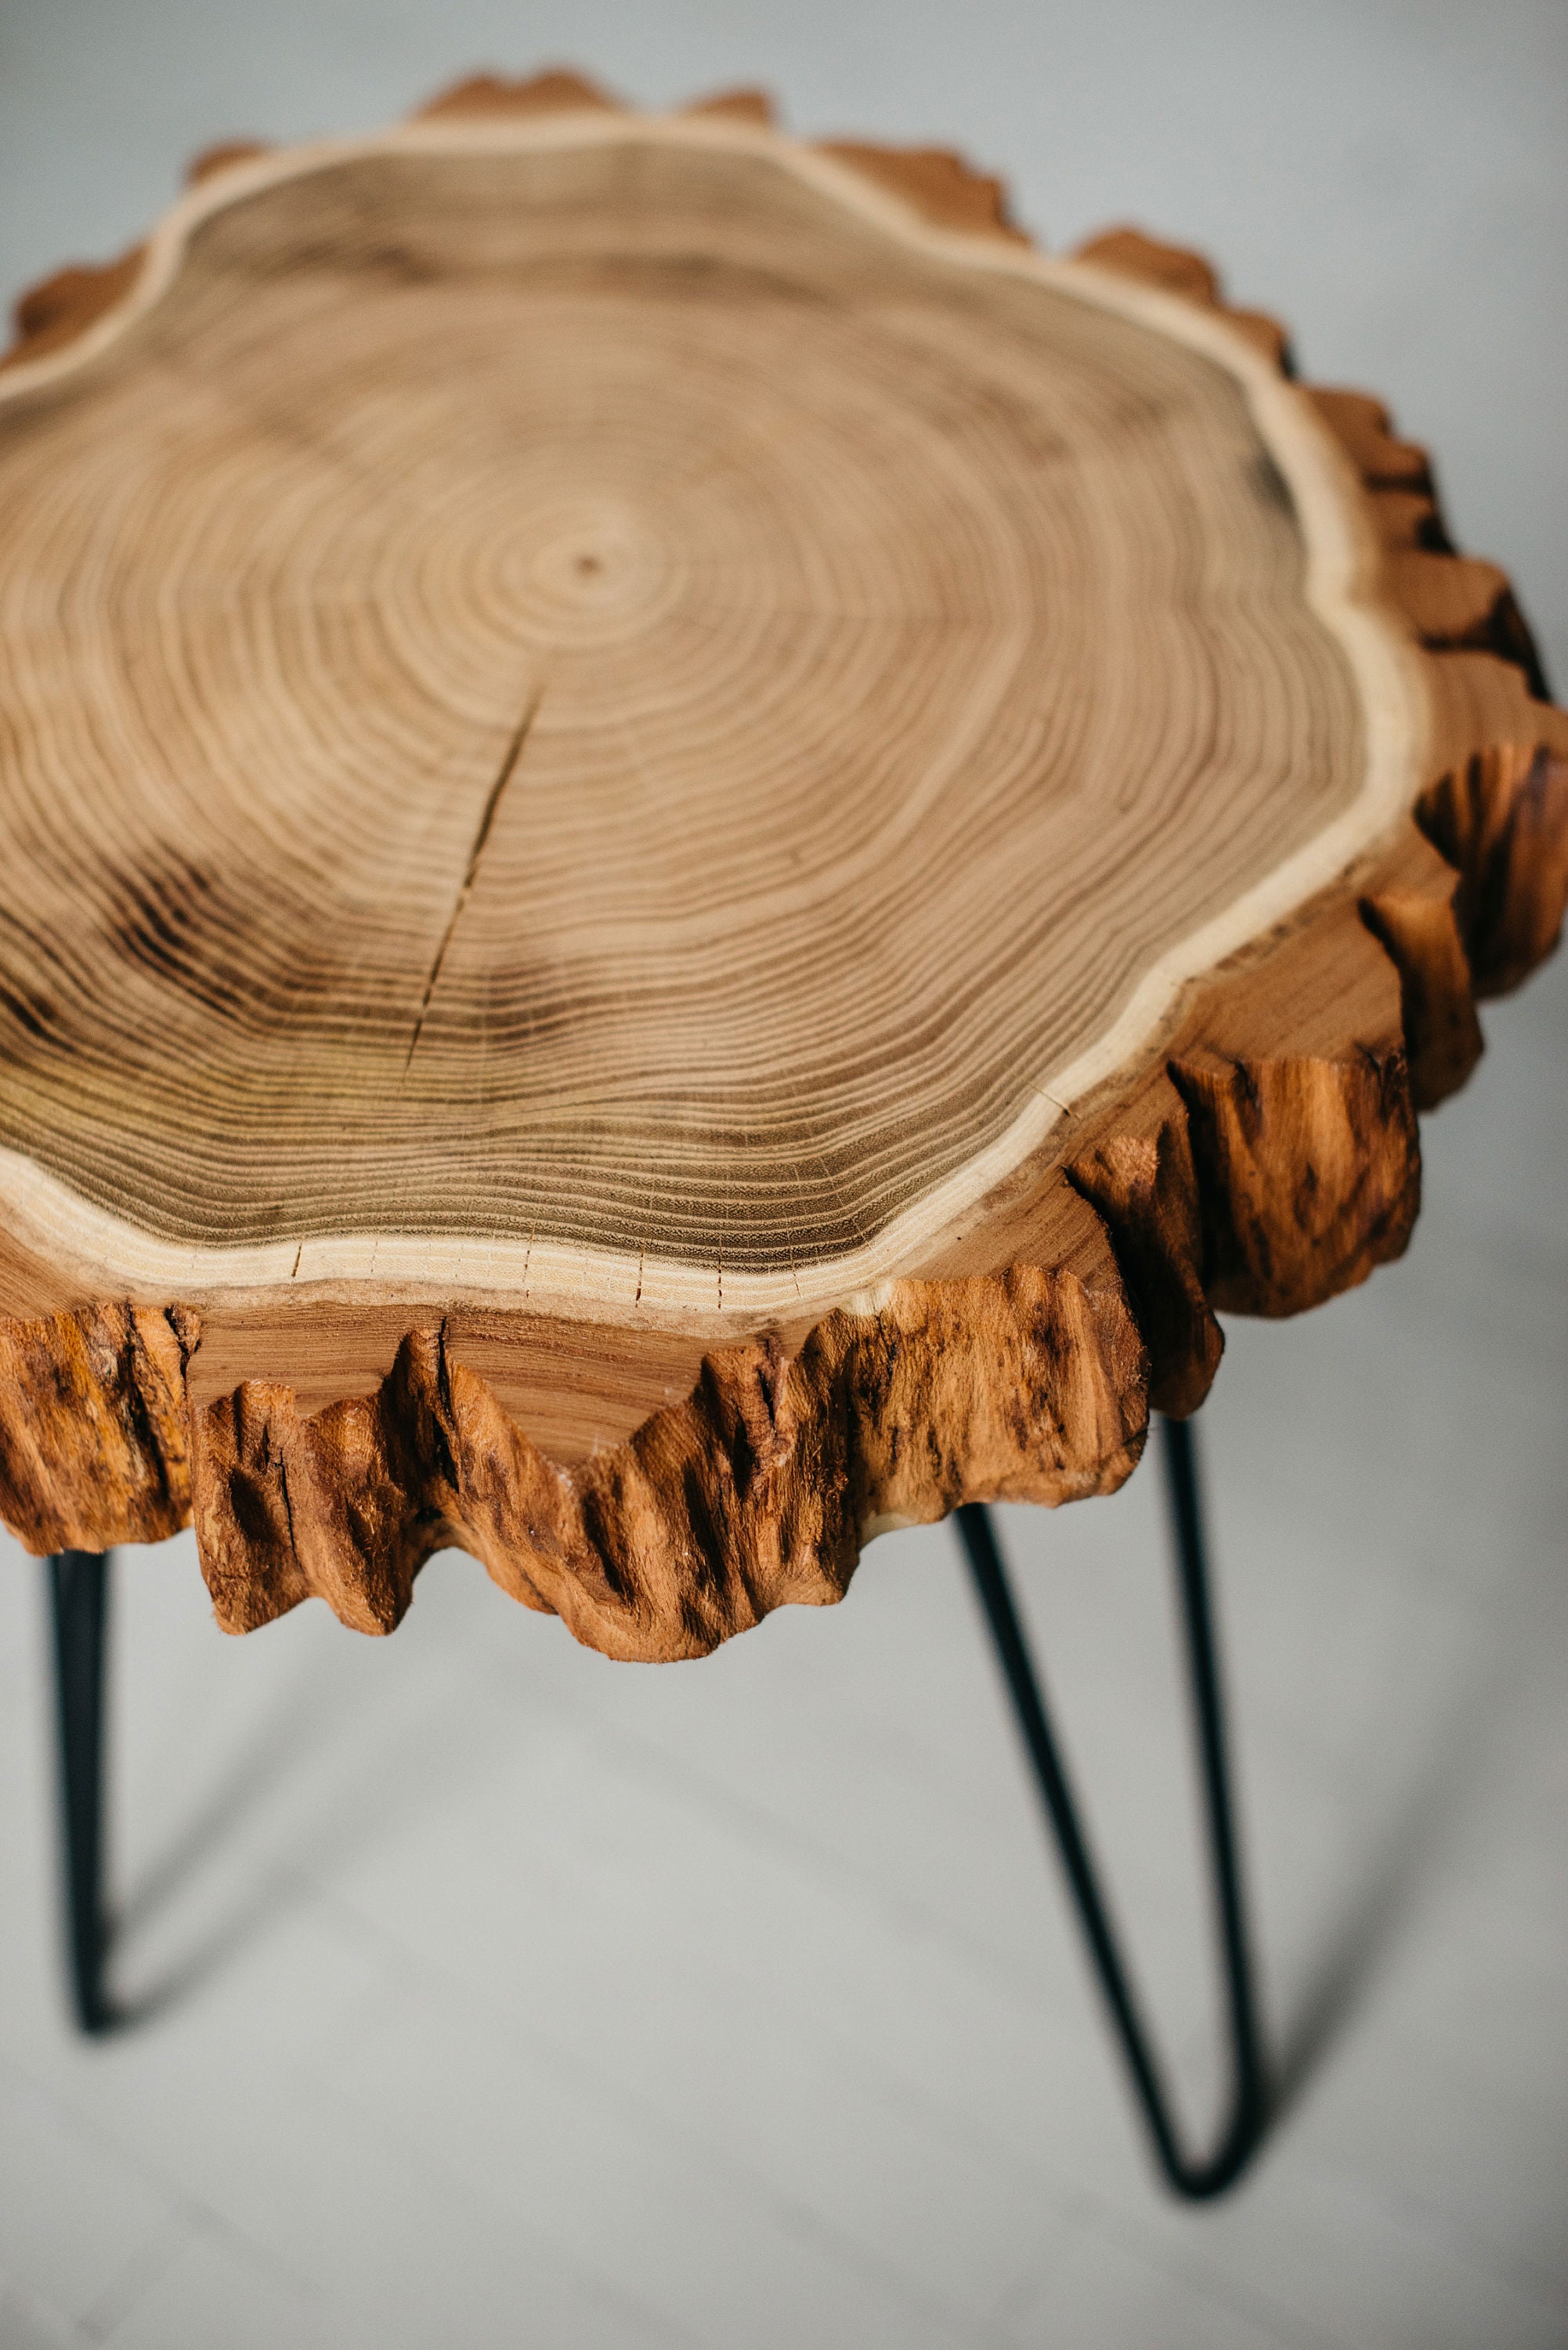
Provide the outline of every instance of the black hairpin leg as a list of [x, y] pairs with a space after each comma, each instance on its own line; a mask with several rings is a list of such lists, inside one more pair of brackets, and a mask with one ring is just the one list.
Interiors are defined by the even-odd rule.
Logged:
[[105, 1632], [108, 1587], [108, 1555], [67, 1550], [47, 1561], [54, 1630], [64, 1869], [64, 1908], [76, 2013], [81, 2029], [89, 2034], [105, 2031], [112, 2020], [104, 1988], [107, 1929], [102, 1892], [102, 1812]]
[[1197, 2161], [1182, 2150], [1150, 2042], [1143, 2024], [1100, 1892], [1063, 1762], [1001, 1559], [989, 1511], [982, 1504], [965, 1505], [957, 1513], [958, 1525], [1058, 1844], [1096, 1970], [1163, 2171], [1176, 2193], [1194, 2200], [1217, 2196], [1235, 2181], [1255, 2152], [1268, 2122], [1268, 2102], [1235, 1848], [1222, 1716], [1192, 1434], [1185, 1421], [1162, 1420], [1161, 1428], [1197, 1725], [1228, 2006], [1233, 2079], [1231, 2117], [1213, 2154]]

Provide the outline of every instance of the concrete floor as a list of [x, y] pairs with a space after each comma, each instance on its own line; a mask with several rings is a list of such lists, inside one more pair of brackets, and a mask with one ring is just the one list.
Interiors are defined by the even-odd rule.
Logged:
[[[877, 1543], [841, 1610], [784, 1613], [698, 1667], [612, 1668], [443, 1557], [391, 1643], [360, 1642], [313, 1607], [238, 1644], [214, 1631], [188, 1539], [121, 1560], [116, 1586], [114, 1871], [133, 2032], [87, 2048], [66, 2029], [57, 1966], [41, 1570], [0, 1554], [0, 2345], [1055, 2345], [1554, 2350], [1568, 2341], [1568, 963], [1487, 1020], [1490, 1052], [1468, 1093], [1427, 1125], [1427, 1207], [1406, 1263], [1301, 1324], [1237, 1326], [1203, 1421], [1254, 1910], [1285, 2117], [1248, 2184], [1220, 2209], [1184, 2212], [1158, 2193], [1127, 2105], [950, 1534], [937, 1528]], [[159, 204], [181, 155], [216, 135], [371, 122], [468, 64], [576, 57], [647, 99], [738, 78], [770, 79], [802, 126], [957, 137], [1005, 170], [1058, 239], [1127, 213], [1227, 255], [1239, 292], [1292, 316], [1309, 373], [1377, 385], [1439, 450], [1460, 530], [1514, 566], [1559, 679], [1568, 677], [1568, 443], [1559, 430], [1568, 233], [1560, 9], [1191, 9], [1179, 35], [1154, 9], [684, 8], [100, 7], [12, 0], [0, 18], [0, 276], [18, 285], [69, 252], [114, 250]], [[1210, 2107], [1213, 2022], [1169, 1586], [1152, 1475], [1108, 1503], [1003, 1521], [1102, 1851], [1195, 2122]]]

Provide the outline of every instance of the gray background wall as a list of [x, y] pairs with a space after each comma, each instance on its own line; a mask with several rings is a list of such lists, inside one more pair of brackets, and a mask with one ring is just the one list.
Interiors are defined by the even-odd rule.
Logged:
[[[1468, 1093], [1428, 1124], [1425, 1215], [1406, 1263], [1301, 1325], [1238, 1327], [1203, 1422], [1271, 2035], [1292, 2100], [1283, 2128], [1236, 2201], [1194, 2217], [1159, 2199], [1121, 2095], [951, 1548], [941, 1529], [879, 1543], [836, 1614], [784, 1614], [699, 1668], [614, 1669], [503, 1600], [465, 1561], [437, 1561], [392, 1644], [357, 1643], [314, 1607], [238, 1645], [213, 1630], [188, 1538], [120, 1565], [114, 1746], [123, 1982], [140, 2029], [91, 2050], [66, 2032], [56, 1978], [39, 1573], [8, 1544], [0, 1555], [0, 2344], [782, 2344], [1542, 2345], [1568, 2340], [1568, 1590], [1565, 1586], [1568, 979], [1561, 963], [1487, 1020], [1490, 1052]], [[739, 80], [771, 85], [795, 129], [956, 142], [1011, 180], [1023, 218], [1053, 244], [1123, 217], [1209, 249], [1237, 296], [1284, 316], [1311, 377], [1375, 387], [1435, 450], [1457, 535], [1510, 565], [1559, 683], [1568, 679], [1568, 17], [1559, 5], [104, 5], [7, 0], [0, 10], [0, 287], [129, 243], [168, 200], [185, 156], [217, 138], [372, 127], [465, 69], [574, 62], [651, 105]], [[1006, 1523], [1103, 1846], [1196, 2114], [1211, 2099], [1206, 1957], [1154, 1481], [1141, 1473], [1116, 1502]]]

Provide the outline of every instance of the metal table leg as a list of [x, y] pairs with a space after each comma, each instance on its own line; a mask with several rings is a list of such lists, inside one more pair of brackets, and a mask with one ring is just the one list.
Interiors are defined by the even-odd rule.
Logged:
[[113, 2021], [103, 1986], [107, 1930], [102, 1889], [102, 1814], [105, 1633], [108, 1590], [108, 1555], [67, 1550], [47, 1560], [54, 1631], [63, 1846], [65, 1918], [76, 2016], [84, 2033], [101, 2033]]
[[1237, 2180], [1261, 2143], [1270, 2115], [1239, 1875], [1193, 1438], [1185, 1421], [1160, 1421], [1199, 1744], [1218, 1923], [1229, 2013], [1233, 2091], [1230, 2116], [1214, 2151], [1205, 2158], [1193, 2158], [1180, 2145], [1158, 2063], [1138, 2010], [1097, 1881], [1064, 1764], [1000, 1555], [990, 1512], [982, 1505], [965, 1505], [957, 1513], [958, 1525], [1100, 1981], [1161, 2168], [1175, 2192], [1192, 2200], [1217, 2196]]

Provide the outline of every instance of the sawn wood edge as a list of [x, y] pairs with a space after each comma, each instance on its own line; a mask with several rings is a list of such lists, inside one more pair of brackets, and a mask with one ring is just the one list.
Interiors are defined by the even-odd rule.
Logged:
[[[1568, 718], [1546, 701], [1537, 656], [1501, 572], [1452, 552], [1422, 451], [1392, 437], [1386, 411], [1359, 393], [1310, 394], [1367, 489], [1386, 556], [1386, 592], [1427, 652], [1440, 720], [1426, 782], [1409, 818], [1345, 880], [1192, 992], [1139, 1084], [1121, 1079], [1037, 1165], [1019, 1169], [926, 1268], [815, 1323], [701, 1352], [689, 1394], [652, 1409], [625, 1439], [564, 1466], [533, 1442], [478, 1367], [493, 1347], [447, 1320], [407, 1330], [375, 1389], [306, 1413], [293, 1386], [256, 1378], [203, 1392], [200, 1322], [178, 1305], [87, 1302], [40, 1318], [0, 1321], [0, 1516], [35, 1551], [161, 1539], [192, 1520], [221, 1625], [244, 1631], [317, 1594], [357, 1629], [392, 1629], [425, 1557], [449, 1544], [467, 1548], [514, 1596], [562, 1615], [576, 1637], [617, 1657], [662, 1659], [702, 1653], [779, 1605], [841, 1597], [865, 1539], [978, 1498], [1056, 1502], [1115, 1489], [1138, 1459], [1150, 1407], [1188, 1413], [1208, 1392], [1221, 1350], [1215, 1308], [1281, 1315], [1322, 1302], [1404, 1249], [1419, 1200], [1417, 1116], [1462, 1083], [1481, 1048], [1474, 998], [1512, 987], [1554, 946], [1568, 890]], [[1001, 187], [948, 153], [834, 143], [829, 151], [946, 226], [1015, 237]], [[85, 330], [135, 284], [136, 252], [100, 271], [67, 270], [21, 299], [16, 350], [29, 358]], [[1119, 229], [1083, 248], [1085, 257], [1219, 308], [1216, 279], [1200, 258]], [[557, 73], [518, 86], [481, 78], [444, 94], [427, 113], [609, 105], [590, 85]], [[1258, 313], [1230, 312], [1231, 322], [1288, 369], [1283, 332]], [[766, 100], [745, 91], [705, 104], [765, 120]], [[258, 151], [248, 144], [212, 151], [192, 171], [221, 170]]]

